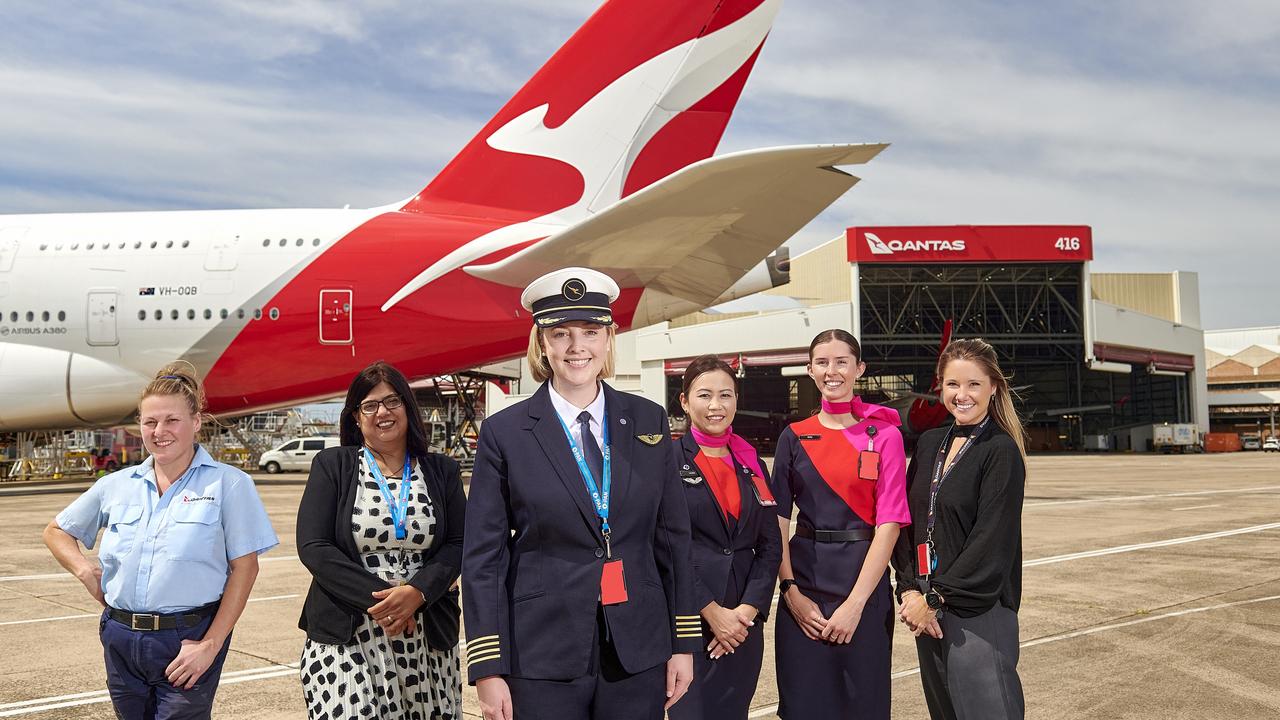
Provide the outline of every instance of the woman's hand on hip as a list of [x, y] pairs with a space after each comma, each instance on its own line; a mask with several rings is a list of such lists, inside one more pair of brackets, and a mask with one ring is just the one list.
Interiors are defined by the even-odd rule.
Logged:
[[514, 720], [514, 713], [509, 686], [502, 676], [491, 676], [477, 680], [476, 685], [477, 694], [483, 720]]

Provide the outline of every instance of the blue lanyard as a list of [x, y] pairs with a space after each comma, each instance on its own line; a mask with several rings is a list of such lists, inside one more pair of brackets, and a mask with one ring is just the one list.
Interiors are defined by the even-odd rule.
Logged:
[[[611, 478], [611, 454], [606, 410], [601, 419], [603, 444], [602, 451], [603, 489], [598, 487], [591, 471], [585, 460], [584, 454], [562, 418], [557, 414], [587, 488], [592, 498], [596, 511], [602, 522], [601, 532], [606, 544], [606, 553], [611, 556], [610, 539], [611, 532], [609, 522]], [[583, 431], [590, 432], [589, 426]]]
[[388, 506], [395, 528], [395, 535], [398, 540], [404, 540], [406, 536], [406, 512], [409, 500], [411, 480], [411, 454], [406, 450], [404, 467], [401, 478], [398, 502], [392, 495], [387, 482], [370, 451], [366, 447], [364, 451], [367, 464], [377, 483], [381, 493]]

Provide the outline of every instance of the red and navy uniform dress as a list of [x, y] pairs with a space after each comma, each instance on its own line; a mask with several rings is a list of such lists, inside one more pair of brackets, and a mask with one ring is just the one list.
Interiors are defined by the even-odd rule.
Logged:
[[[891, 408], [863, 403], [855, 397], [853, 414], [862, 421], [844, 430], [824, 427], [817, 416], [790, 425], [780, 436], [774, 461], [773, 488], [779, 516], [790, 519], [793, 507], [798, 511], [796, 534], [789, 541], [790, 565], [799, 590], [818, 605], [823, 615], [829, 618], [850, 594], [862, 568], [876, 525], [887, 523], [910, 524], [905, 489], [905, 458], [898, 413]], [[780, 699], [780, 718], [888, 718], [890, 714], [890, 669], [894, 608], [887, 570], [868, 599], [851, 643], [839, 644], [810, 640], [785, 608], [780, 608], [776, 624], [776, 670]], [[872, 439], [881, 457], [877, 480], [865, 480], [858, 476], [858, 457]], [[867, 538], [853, 541], [823, 541], [822, 531], [844, 531]]]
[[712, 661], [706, 648], [715, 637], [704, 620], [702, 624], [702, 644], [695, 656], [694, 681], [689, 691], [668, 713], [671, 720], [745, 720], [758, 682], [764, 650], [763, 625], [768, 616], [781, 555], [781, 539], [765, 466], [758, 458], [742, 457], [732, 451], [728, 457], [710, 457], [703, 454], [690, 432], [673, 446], [690, 514], [696, 605], [700, 610], [714, 601], [729, 610], [745, 603], [759, 610], [753, 627], [749, 628], [747, 640], [732, 653]]

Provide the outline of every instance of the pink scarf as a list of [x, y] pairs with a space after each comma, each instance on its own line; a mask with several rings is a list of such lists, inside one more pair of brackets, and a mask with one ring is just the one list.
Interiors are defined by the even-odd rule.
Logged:
[[878, 419], [895, 426], [901, 426], [901, 417], [896, 410], [885, 406], [863, 402], [860, 396], [854, 396], [850, 402], [833, 402], [823, 398], [821, 402], [822, 410], [832, 415], [851, 414], [864, 420], [871, 419]]
[[734, 454], [754, 475], [759, 473], [759, 463], [756, 451], [749, 442], [733, 433], [731, 425], [723, 434], [716, 436], [703, 433], [690, 424], [690, 431], [699, 446], [716, 448], [728, 446], [732, 454], [720, 457], [731, 469], [737, 470], [734, 466]]

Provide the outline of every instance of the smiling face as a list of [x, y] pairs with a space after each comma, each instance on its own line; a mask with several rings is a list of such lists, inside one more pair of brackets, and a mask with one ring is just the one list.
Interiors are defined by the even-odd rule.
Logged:
[[609, 350], [609, 335], [606, 327], [596, 323], [573, 321], [542, 331], [542, 345], [557, 389], [578, 389], [595, 386], [604, 369]]
[[946, 408], [954, 417], [957, 424], [970, 425], [980, 422], [987, 414], [996, 388], [991, 378], [980, 365], [970, 360], [952, 359], [947, 364], [943, 372], [941, 397]]
[[139, 404], [140, 429], [145, 449], [154, 457], [156, 462], [165, 465], [181, 459], [193, 451], [196, 436], [201, 426], [201, 421], [197, 413], [193, 412], [186, 397], [178, 395], [151, 395], [142, 399]]
[[811, 352], [811, 359], [807, 367], [809, 376], [813, 379], [824, 399], [833, 402], [842, 402], [850, 400], [854, 394], [856, 381], [865, 371], [866, 367], [846, 342], [839, 340], [832, 340], [814, 346]]
[[393, 409], [387, 409], [387, 399], [392, 399], [391, 405], [397, 404], [394, 400], [402, 400], [392, 386], [385, 382], [381, 382], [370, 390], [360, 403], [361, 407], [368, 403], [368, 408], [372, 408], [376, 402], [376, 410], [371, 414], [367, 414], [358, 406], [355, 411], [358, 426], [366, 444], [379, 448], [404, 447], [408, 430], [408, 420], [405, 406], [402, 401]]
[[688, 393], [682, 393], [680, 397], [681, 406], [688, 416], [693, 427], [705, 434], [719, 436], [728, 430], [735, 416], [737, 398], [734, 378], [722, 370], [712, 370], [698, 375], [690, 385]]

